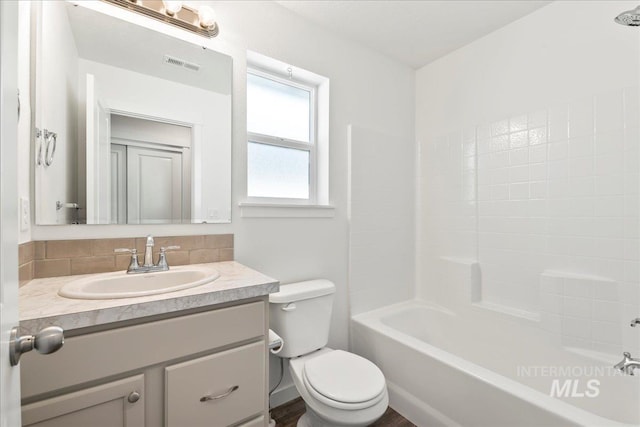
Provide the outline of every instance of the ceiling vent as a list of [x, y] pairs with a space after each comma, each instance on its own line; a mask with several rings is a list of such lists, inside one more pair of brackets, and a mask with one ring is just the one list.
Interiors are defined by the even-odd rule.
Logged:
[[168, 64], [180, 67], [185, 68], [192, 71], [199, 71], [200, 69], [200, 65], [195, 63], [188, 62], [184, 60], [168, 55], [165, 55], [164, 58], [164, 62]]

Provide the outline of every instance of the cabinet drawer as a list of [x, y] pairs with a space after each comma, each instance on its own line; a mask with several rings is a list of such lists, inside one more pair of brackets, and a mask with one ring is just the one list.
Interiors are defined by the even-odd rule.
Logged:
[[166, 427], [201, 426], [228, 426], [248, 417], [262, 413], [266, 410], [265, 381], [266, 350], [264, 342], [255, 343], [174, 365], [165, 368], [166, 386], [165, 395]]
[[54, 390], [99, 379], [197, 353], [210, 350], [237, 342], [263, 336], [265, 328], [265, 310], [263, 301], [246, 304], [172, 318], [69, 338], [58, 352], [43, 357], [32, 352], [25, 354], [21, 362], [22, 368], [21, 382], [23, 399]]

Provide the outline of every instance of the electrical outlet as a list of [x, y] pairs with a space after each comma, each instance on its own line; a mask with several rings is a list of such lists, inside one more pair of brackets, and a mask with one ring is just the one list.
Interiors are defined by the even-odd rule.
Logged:
[[29, 199], [22, 197], [19, 204], [20, 208], [19, 216], [20, 226], [20, 231], [28, 231], [30, 226], [30, 216]]

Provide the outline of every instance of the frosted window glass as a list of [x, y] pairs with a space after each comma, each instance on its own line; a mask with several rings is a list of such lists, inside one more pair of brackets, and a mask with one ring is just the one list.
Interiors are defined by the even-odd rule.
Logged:
[[309, 152], [305, 150], [294, 149], [252, 142], [248, 143], [248, 197], [263, 197], [309, 199]]
[[249, 132], [306, 142], [310, 142], [310, 105], [311, 95], [309, 91], [284, 84], [248, 73], [247, 92], [247, 124]]

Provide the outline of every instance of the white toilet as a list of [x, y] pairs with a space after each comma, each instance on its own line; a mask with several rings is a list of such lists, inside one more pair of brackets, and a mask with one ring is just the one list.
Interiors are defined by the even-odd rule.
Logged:
[[310, 426], [314, 427], [329, 426], [366, 426], [377, 420], [386, 410], [388, 403], [388, 395], [384, 376], [378, 367], [368, 360], [349, 352], [327, 348], [333, 297], [336, 285], [327, 280], [312, 280], [281, 286], [279, 293], [270, 294], [270, 327], [282, 338], [284, 345], [278, 356], [290, 359], [289, 369], [295, 385], [306, 405], [306, 413], [298, 422], [299, 427]]

